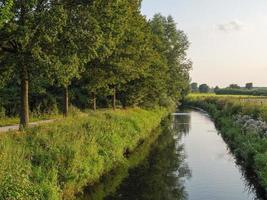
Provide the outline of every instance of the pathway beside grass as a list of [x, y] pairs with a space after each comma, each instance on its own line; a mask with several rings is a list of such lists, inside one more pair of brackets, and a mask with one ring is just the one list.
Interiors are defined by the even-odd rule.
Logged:
[[[10, 131], [14, 131], [19, 130], [19, 124], [15, 125], [0, 127], [0, 133], [2, 133]], [[35, 122], [30, 123], [29, 126], [32, 127], [43, 124], [50, 123], [55, 121], [55, 119], [52, 119], [48, 120], [43, 120]]]

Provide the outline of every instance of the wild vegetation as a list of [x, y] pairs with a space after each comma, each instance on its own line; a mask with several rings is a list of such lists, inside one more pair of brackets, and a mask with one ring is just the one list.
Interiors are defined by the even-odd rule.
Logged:
[[25, 133], [11, 133], [1, 135], [0, 144], [0, 199], [45, 199], [73, 199], [75, 193], [79, 192], [85, 185], [95, 183], [102, 175], [107, 173], [112, 169], [120, 165], [124, 162], [128, 154], [134, 150], [137, 146], [152, 135], [153, 131], [160, 123], [161, 119], [165, 117], [169, 112], [167, 109], [159, 108], [148, 111], [135, 108], [137, 109], [119, 110], [115, 111], [107, 110], [92, 112], [82, 115], [78, 115], [47, 125], [30, 129]]
[[143, 107], [166, 106], [181, 99], [189, 89], [189, 71], [191, 64], [186, 55], [189, 43], [183, 31], [178, 30], [172, 16], [166, 17], [159, 14], [155, 15], [153, 19], [148, 20], [140, 12], [141, 0], [132, 1], [124, 0], [113, 1], [101, 0], [87, 1], [52, 0], [21, 1], [1, 1], [1, 10], [5, 10], [5, 14], [1, 16], [0, 41], [0, 111], [2, 116], [13, 117], [20, 114], [20, 123], [22, 127], [28, 127], [30, 113], [56, 113], [61, 112], [67, 117], [70, 103], [81, 109], [102, 107], [103, 108], [120, 106], [125, 107], [139, 106]]
[[215, 95], [200, 95], [194, 94], [187, 97], [185, 103], [188, 105], [201, 108], [207, 111], [212, 116], [221, 132], [222, 135], [233, 151], [233, 153], [243, 161], [244, 166], [254, 171], [258, 179], [261, 186], [267, 191], [267, 141], [266, 132], [267, 128], [266, 124], [267, 120], [267, 103], [266, 98], [246, 96], [231, 96], [225, 95], [221, 96]]
[[[137, 167], [139, 168], [142, 163], [147, 162], [148, 158], [155, 147], [160, 143], [166, 143], [170, 140], [171, 136], [171, 127], [172, 117], [168, 116], [161, 121], [161, 125], [154, 130], [153, 131], [147, 140], [144, 141], [135, 151], [128, 155], [123, 164], [112, 170], [111, 173], [105, 175], [101, 177], [100, 181], [92, 186], [89, 186], [85, 188], [84, 192], [77, 195], [77, 199], [81, 200], [96, 199], [98, 200], [111, 199], [110, 195], [112, 195], [117, 192], [118, 188], [129, 175], [131, 170], [133, 170]], [[156, 159], [160, 162], [161, 162], [161, 159]]]

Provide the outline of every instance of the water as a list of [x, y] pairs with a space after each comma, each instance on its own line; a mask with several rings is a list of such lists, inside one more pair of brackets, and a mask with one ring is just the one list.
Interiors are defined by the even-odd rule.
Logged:
[[108, 176], [103, 178], [102, 182], [91, 188], [87, 188], [84, 196], [80, 199], [107, 200], [177, 200], [181, 199], [198, 200], [244, 200], [261, 199], [251, 183], [246, 178], [244, 171], [237, 165], [235, 159], [228, 149], [227, 146], [216, 129], [214, 124], [206, 113], [195, 111], [190, 111], [173, 114], [172, 120], [164, 123], [159, 131], [162, 132], [158, 139], [156, 136], [149, 142], [143, 144], [135, 154], [131, 156], [127, 165], [131, 167], [122, 167], [116, 170]]

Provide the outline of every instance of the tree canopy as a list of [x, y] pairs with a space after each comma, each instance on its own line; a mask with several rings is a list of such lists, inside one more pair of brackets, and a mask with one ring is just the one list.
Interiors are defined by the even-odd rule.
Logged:
[[[0, 33], [0, 94], [1, 102], [0, 107], [7, 111], [6, 115], [15, 115], [20, 114], [22, 126], [27, 126], [29, 121], [29, 115], [37, 109], [51, 107], [51, 109], [42, 109], [45, 111], [57, 108], [67, 115], [69, 103], [81, 108], [95, 107], [138, 106], [148, 107], [159, 106], [166, 106], [179, 100], [190, 90], [190, 83], [189, 73], [192, 63], [187, 57], [186, 52], [189, 46], [189, 42], [184, 32], [178, 29], [176, 24], [171, 16], [165, 17], [158, 13], [149, 21], [140, 12], [141, 0], [132, 1], [122, 0], [111, 1], [105, 0], [79, 1], [61, 0], [40, 0], [12, 1], [8, 0], [1, 3], [1, 10]], [[20, 106], [20, 112], [13, 111], [12, 105]], [[10, 91], [17, 98], [10, 100]]]
[[199, 92], [202, 93], [206, 93], [210, 92], [210, 87], [206, 84], [201, 84], [199, 87]]

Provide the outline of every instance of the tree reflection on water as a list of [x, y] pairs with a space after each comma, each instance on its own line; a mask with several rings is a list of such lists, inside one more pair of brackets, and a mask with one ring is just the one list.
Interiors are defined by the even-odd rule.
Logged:
[[183, 135], [178, 133], [187, 133], [189, 129], [190, 116], [183, 116], [184, 121], [179, 121], [180, 124], [176, 123], [174, 127], [171, 126], [171, 121], [165, 121], [162, 126], [162, 133], [158, 139], [153, 145], [153, 147], [148, 157], [137, 167], [129, 171], [129, 176], [123, 182], [115, 193], [106, 197], [105, 200], [132, 200], [130, 199], [137, 200], [170, 200], [187, 199], [187, 195], [185, 190], [184, 183], [185, 179], [191, 176], [190, 170], [185, 162], [185, 157], [183, 147], [179, 142], [179, 137]]

